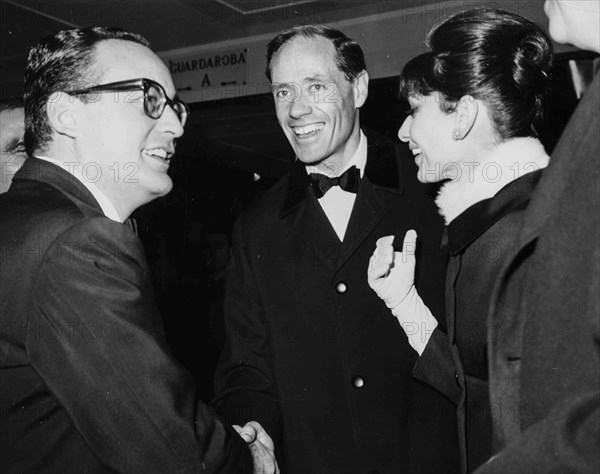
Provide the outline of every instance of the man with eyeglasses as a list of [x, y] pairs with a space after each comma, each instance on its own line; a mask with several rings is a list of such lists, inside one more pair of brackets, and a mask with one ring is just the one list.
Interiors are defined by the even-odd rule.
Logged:
[[61, 31], [30, 49], [25, 76], [25, 147], [30, 158], [15, 175], [11, 189], [0, 197], [0, 466], [2, 474], [30, 472], [91, 473], [277, 473], [272, 441], [257, 422], [234, 428], [223, 423], [210, 408], [196, 400], [192, 377], [175, 362], [166, 345], [161, 321], [153, 298], [148, 269], [140, 239], [123, 223], [136, 208], [171, 191], [172, 183], [167, 172], [189, 110], [175, 95], [175, 89], [167, 68], [142, 36], [107, 27]]

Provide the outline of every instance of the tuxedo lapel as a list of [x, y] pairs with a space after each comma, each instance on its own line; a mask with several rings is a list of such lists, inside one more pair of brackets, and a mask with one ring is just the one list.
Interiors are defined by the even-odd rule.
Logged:
[[298, 244], [304, 249], [303, 254], [309, 255], [318, 265], [322, 264], [333, 270], [338, 259], [340, 247], [341, 243], [331, 224], [310, 188], [307, 188], [305, 196], [301, 204], [295, 206], [294, 210], [284, 217], [285, 224], [289, 227], [289, 232], [291, 237], [291, 241]]
[[339, 258], [337, 264], [338, 268], [342, 266], [372, 231], [387, 212], [388, 208], [383, 199], [377, 195], [373, 185], [367, 178], [361, 181], [342, 246]]
[[317, 259], [321, 260], [329, 267], [336, 269], [341, 267], [352, 255], [373, 230], [389, 210], [383, 195], [387, 193], [402, 194], [401, 171], [398, 166], [397, 150], [393, 144], [374, 133], [367, 132], [368, 146], [368, 156], [363, 178], [360, 184], [343, 242], [341, 243], [333, 227], [310, 188], [308, 175], [305, 167], [298, 159], [293, 163], [290, 172], [284, 200], [280, 215], [289, 225], [293, 240], [297, 238], [301, 245], [316, 253]]
[[368, 142], [368, 156], [363, 178], [361, 182], [350, 218], [337, 265], [338, 269], [349, 259], [388, 212], [389, 208], [384, 197], [387, 193], [402, 194], [402, 178], [398, 163], [397, 149], [394, 145], [377, 134], [366, 131]]

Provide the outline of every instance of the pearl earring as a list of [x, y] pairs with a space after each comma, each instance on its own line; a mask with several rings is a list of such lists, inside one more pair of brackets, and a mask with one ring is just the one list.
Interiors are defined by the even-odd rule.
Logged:
[[451, 136], [454, 141], [458, 141], [461, 137], [460, 138], [460, 133], [458, 129], [454, 129], [451, 135]]

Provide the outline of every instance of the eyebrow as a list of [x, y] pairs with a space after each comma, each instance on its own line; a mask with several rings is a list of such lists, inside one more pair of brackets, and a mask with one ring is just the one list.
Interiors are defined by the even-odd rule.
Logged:
[[[312, 83], [318, 81], [322, 81], [333, 82], [333, 80], [330, 80], [325, 76], [318, 74], [313, 75], [305, 77], [302, 81], [302, 83]], [[282, 82], [280, 83], [273, 83], [271, 86], [271, 90], [273, 91], [278, 89], [285, 88], [298, 83], [294, 82]]]
[[273, 91], [289, 87], [289, 85], [292, 83], [272, 83], [271, 85], [271, 89], [272, 93]]

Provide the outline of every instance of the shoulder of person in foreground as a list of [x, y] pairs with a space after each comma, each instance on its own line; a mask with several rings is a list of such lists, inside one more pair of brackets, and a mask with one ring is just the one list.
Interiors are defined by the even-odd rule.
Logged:
[[[32, 365], [68, 413], [75, 427], [102, 463], [119, 472], [197, 472], [203, 469], [218, 472], [251, 472], [250, 452], [232, 427], [221, 422], [214, 412], [196, 399], [193, 378], [176, 363], [166, 344], [161, 320], [153, 300], [151, 284], [141, 242], [128, 227], [102, 217], [81, 219], [58, 236], [53, 243], [55, 251], [41, 262], [28, 312], [30, 324], [35, 324], [41, 332], [56, 334], [56, 338], [37, 338], [27, 340], [27, 350]], [[74, 409], [74, 407], [96, 405], [100, 413]]]

